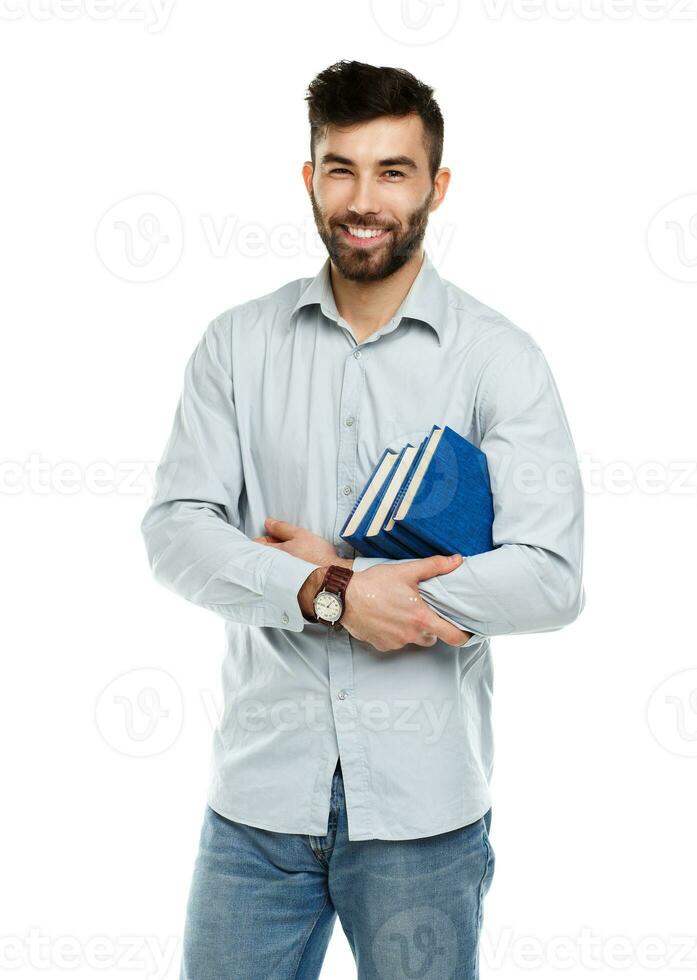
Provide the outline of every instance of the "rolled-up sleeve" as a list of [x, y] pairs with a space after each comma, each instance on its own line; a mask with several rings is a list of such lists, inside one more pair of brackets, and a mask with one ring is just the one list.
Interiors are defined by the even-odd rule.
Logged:
[[[474, 633], [471, 643], [479, 636], [541, 632], [559, 629], [575, 620], [586, 605], [583, 575], [584, 497], [577, 455], [557, 386], [543, 353], [536, 344], [528, 344], [511, 355], [503, 353], [493, 358], [483, 375], [476, 404], [481, 436], [480, 447], [487, 457], [494, 503], [493, 551], [466, 558], [453, 572], [423, 580], [419, 587], [421, 595], [437, 613], [464, 630]], [[356, 572], [389, 559], [355, 557], [353, 567]]]
[[211, 321], [185, 366], [183, 387], [166, 447], [156, 470], [154, 495], [140, 526], [154, 580], [193, 603], [214, 612], [225, 619], [249, 625], [266, 626], [302, 631], [306, 623], [298, 602], [298, 590], [317, 566], [283, 551], [251, 540], [240, 529], [239, 502], [244, 480], [233, 388], [231, 331], [234, 325], [231, 313]]

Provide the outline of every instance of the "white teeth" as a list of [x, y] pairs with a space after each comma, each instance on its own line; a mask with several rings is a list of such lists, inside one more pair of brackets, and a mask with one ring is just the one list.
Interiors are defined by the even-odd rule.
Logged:
[[370, 229], [356, 228], [348, 226], [350, 232], [354, 237], [365, 238], [370, 238], [380, 236], [384, 231], [384, 229]]

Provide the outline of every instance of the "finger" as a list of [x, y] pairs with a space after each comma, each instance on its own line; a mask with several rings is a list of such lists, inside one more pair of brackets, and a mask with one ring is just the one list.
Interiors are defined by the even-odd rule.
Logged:
[[411, 581], [420, 581], [447, 573], [462, 565], [463, 556], [456, 554], [450, 556], [436, 555], [408, 562], [404, 562], [393, 567], [406, 570]]
[[462, 637], [459, 643], [452, 645], [463, 646], [475, 635], [467, 631], [462, 631]]
[[296, 529], [295, 525], [279, 519], [267, 518], [264, 523], [267, 529], [273, 537], [279, 540], [284, 540], [292, 536]]
[[469, 638], [469, 634], [465, 633], [457, 627], [433, 612], [422, 629], [426, 632], [435, 636], [450, 646], [461, 646]]
[[424, 629], [421, 633], [419, 639], [415, 641], [417, 645], [425, 647], [431, 647], [439, 642], [439, 637], [430, 630]]

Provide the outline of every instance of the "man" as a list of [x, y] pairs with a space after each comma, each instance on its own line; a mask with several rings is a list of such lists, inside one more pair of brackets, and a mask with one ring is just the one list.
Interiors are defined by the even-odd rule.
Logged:
[[[431, 89], [403, 70], [339, 61], [309, 85], [311, 156], [302, 174], [328, 257], [319, 272], [228, 309], [209, 324], [186, 365], [183, 390], [142, 530], [155, 579], [176, 593], [224, 618], [228, 645], [222, 675], [225, 704], [213, 745], [213, 771], [187, 909], [181, 976], [187, 980], [318, 978], [337, 913], [355, 956], [359, 978], [477, 978], [483, 903], [494, 874], [489, 783], [493, 765], [491, 636], [557, 630], [576, 619], [586, 602], [582, 583], [583, 493], [574, 445], [553, 376], [534, 338], [439, 275], [422, 245], [428, 217], [444, 200], [451, 172], [440, 166], [444, 123]], [[487, 454], [495, 505], [494, 550], [477, 556], [396, 561], [358, 557], [338, 535], [382, 450], [420, 442], [434, 423], [453, 427]]]

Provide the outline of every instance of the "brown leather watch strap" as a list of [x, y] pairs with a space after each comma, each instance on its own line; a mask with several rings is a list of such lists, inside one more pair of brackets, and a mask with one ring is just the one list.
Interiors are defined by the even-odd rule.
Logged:
[[[339, 596], [345, 611], [346, 603], [346, 598], [345, 594], [349, 581], [354, 573], [353, 569], [347, 567], [336, 565], [329, 565], [321, 586], [316, 594], [323, 591], [331, 592]], [[333, 624], [331, 624], [334, 629], [341, 629], [341, 618], [344, 616], [342, 611], [342, 617]], [[312, 622], [323, 622], [314, 615]]]
[[344, 600], [347, 586], [353, 574], [353, 569], [347, 567], [336, 565], [330, 565], [327, 570], [323, 583], [323, 589], [338, 594]]

